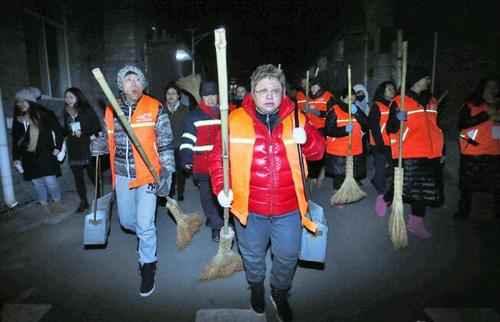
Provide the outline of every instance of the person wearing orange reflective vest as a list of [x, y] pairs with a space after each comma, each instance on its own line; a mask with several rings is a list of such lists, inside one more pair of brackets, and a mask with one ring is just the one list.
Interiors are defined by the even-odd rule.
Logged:
[[[409, 217], [406, 229], [422, 238], [428, 238], [432, 236], [431, 232], [424, 226], [423, 220], [427, 207], [440, 207], [444, 200], [440, 159], [442, 155], [444, 140], [442, 132], [437, 123], [437, 101], [426, 93], [430, 83], [429, 72], [419, 67], [409, 68], [407, 82], [409, 89], [405, 98], [405, 111], [401, 111], [401, 96], [396, 96], [391, 103], [387, 125], [387, 131], [390, 135], [392, 155], [396, 167], [399, 153], [399, 137], [400, 121], [403, 120], [403, 138], [402, 163], [404, 171], [403, 199], [404, 203], [410, 203], [412, 212]], [[393, 184], [384, 197], [386, 204], [391, 202], [393, 198]], [[377, 215], [383, 217], [386, 209], [383, 207]]]
[[[340, 99], [332, 99], [328, 102], [329, 110], [326, 120], [325, 134], [327, 135], [326, 144], [325, 169], [326, 173], [333, 176], [333, 187], [334, 191], [338, 190], [344, 181], [345, 177], [346, 163], [348, 152], [348, 135], [352, 132], [352, 151], [354, 166], [354, 176], [357, 181], [363, 179], [366, 175], [365, 159], [363, 155], [362, 138], [363, 132], [367, 130], [367, 118], [363, 111], [352, 104], [352, 124], [348, 125], [348, 89], [346, 88], [342, 93]], [[351, 97], [353, 103], [355, 96], [353, 91]]]
[[[310, 96], [307, 100], [307, 104], [303, 107], [302, 111], [308, 116], [314, 126], [323, 137], [326, 137], [325, 133], [325, 122], [328, 109], [327, 104], [329, 100], [333, 98], [333, 94], [322, 87], [323, 85], [319, 78], [315, 77], [310, 80]], [[320, 178], [322, 170], [325, 164], [325, 158], [315, 161], [309, 160], [307, 166], [308, 164], [309, 173], [308, 178], [312, 187], [317, 184], [320, 187], [322, 179]]]
[[465, 220], [471, 211], [472, 197], [475, 192], [485, 192], [493, 195], [496, 212], [496, 218], [500, 220], [500, 101], [499, 80], [491, 78], [485, 78], [479, 82], [474, 91], [466, 100], [459, 113], [458, 126], [460, 133], [459, 143], [460, 147], [460, 157], [459, 178], [460, 198], [457, 213], [453, 216], [457, 219]]
[[308, 159], [321, 159], [324, 153], [324, 140], [304, 115], [297, 111], [299, 119], [298, 129], [294, 120], [294, 105], [288, 97], [284, 95], [285, 77], [282, 71], [273, 65], [262, 65], [255, 70], [251, 77], [251, 94], [245, 100], [242, 108], [231, 113], [228, 123], [229, 133], [230, 190], [228, 197], [223, 190], [223, 166], [221, 137], [218, 135], [210, 161], [210, 174], [214, 193], [223, 207], [231, 207], [231, 212], [236, 218], [235, 225], [239, 249], [242, 256], [247, 279], [251, 289], [251, 308], [259, 315], [265, 315], [264, 281], [266, 274], [266, 256], [268, 243], [271, 242], [272, 266], [270, 275], [271, 283], [271, 300], [275, 305], [279, 321], [292, 321], [292, 312], [287, 300], [299, 255], [302, 225], [314, 232], [318, 227], [305, 216], [307, 207], [301, 175], [297, 144], [301, 144], [304, 156]]
[[202, 99], [197, 108], [190, 111], [186, 119], [180, 147], [181, 163], [185, 169], [192, 172], [195, 183], [199, 188], [201, 204], [207, 220], [206, 224], [211, 227], [212, 231], [211, 238], [213, 242], [219, 242], [220, 230], [223, 224], [222, 215], [222, 210], [219, 205], [212, 192], [208, 170], [208, 161], [215, 143], [215, 138], [220, 128], [220, 114], [218, 102], [218, 92], [216, 83], [212, 82], [203, 82], [200, 91], [200, 95]]
[[163, 110], [161, 103], [157, 100], [142, 93], [147, 84], [144, 75], [140, 69], [135, 66], [127, 65], [120, 69], [117, 76], [117, 84], [120, 91], [119, 105], [129, 123], [136, 135], [157, 174], [160, 174], [161, 183], [158, 187], [148, 168], [115, 114], [111, 106], [106, 106], [105, 121], [109, 145], [112, 183], [116, 193], [117, 210], [121, 225], [126, 229], [135, 233], [138, 239], [139, 268], [142, 276], [140, 290], [140, 296], [147, 297], [155, 290], [155, 274], [157, 258], [157, 240], [155, 222], [157, 195], [166, 196], [169, 192], [171, 181], [171, 175], [175, 170], [175, 165], [173, 147], [173, 136], [168, 116]]
[[394, 97], [396, 93], [395, 84], [391, 81], [387, 81], [381, 83], [377, 88], [374, 97], [372, 106], [368, 115], [368, 122], [370, 130], [370, 150], [372, 151], [374, 160], [374, 176], [372, 180], [378, 195], [376, 199], [375, 208], [379, 208], [384, 207], [385, 203], [383, 197], [387, 190], [387, 180], [393, 175], [392, 159], [390, 141], [389, 135], [386, 131], [386, 126], [389, 114], [389, 108], [390, 102]]
[[302, 78], [300, 82], [300, 90], [297, 90], [295, 98], [297, 106], [299, 109], [299, 111], [301, 111], [305, 113], [304, 111], [304, 107], [305, 107], [308, 100], [308, 97], [306, 97], [305, 92], [305, 91], [307, 84], [307, 80], [306, 78]]

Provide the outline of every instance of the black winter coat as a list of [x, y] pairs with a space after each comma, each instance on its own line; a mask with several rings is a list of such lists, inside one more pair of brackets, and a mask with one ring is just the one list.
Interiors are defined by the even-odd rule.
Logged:
[[[93, 135], [98, 136], [98, 132], [103, 131], [98, 117], [93, 108], [89, 106], [90, 107], [83, 108], [79, 111], [75, 119], [73, 119], [64, 107], [63, 116], [64, 121], [63, 134], [66, 138], [68, 158], [70, 165], [83, 164], [87, 164], [91, 158], [90, 143], [90, 137]], [[82, 132], [80, 138], [72, 134], [71, 125], [74, 122], [80, 122], [81, 132]]]
[[60, 176], [61, 172], [58, 160], [53, 154], [54, 149], [61, 149], [62, 143], [61, 129], [57, 119], [53, 112], [35, 104], [34, 108], [39, 109], [40, 116], [39, 129], [39, 135], [35, 152], [30, 152], [26, 151], [29, 141], [29, 126], [25, 129], [24, 125], [15, 118], [13, 119], [12, 136], [12, 150], [13, 160], [20, 160], [24, 169], [23, 176], [25, 180], [30, 180], [53, 175]]

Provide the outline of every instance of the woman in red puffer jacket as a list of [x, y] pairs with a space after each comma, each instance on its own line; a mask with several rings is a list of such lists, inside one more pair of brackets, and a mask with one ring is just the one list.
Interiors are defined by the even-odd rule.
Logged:
[[320, 160], [323, 156], [325, 149], [324, 139], [303, 114], [299, 113], [299, 128], [294, 121], [294, 105], [284, 93], [285, 85], [285, 78], [281, 70], [272, 65], [264, 65], [257, 68], [251, 77], [252, 91], [243, 102], [243, 108], [233, 111], [229, 118], [229, 154], [231, 182], [231, 190], [228, 197], [223, 191], [223, 172], [220, 133], [217, 139], [211, 155], [209, 169], [213, 190], [222, 206], [229, 207], [237, 219], [235, 223], [237, 237], [248, 281], [252, 290], [251, 307], [258, 314], [264, 314], [264, 296], [265, 258], [269, 241], [273, 255], [273, 265], [271, 271], [271, 294], [280, 320], [289, 321], [293, 317], [287, 299], [287, 294], [290, 287], [297, 263], [300, 246], [302, 225], [313, 231], [317, 228], [305, 216], [308, 204], [305, 199], [297, 148], [297, 144], [301, 144], [304, 156], [309, 160]]

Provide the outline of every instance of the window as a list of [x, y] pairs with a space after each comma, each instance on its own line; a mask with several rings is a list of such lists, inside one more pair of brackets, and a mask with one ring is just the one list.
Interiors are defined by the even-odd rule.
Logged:
[[67, 46], [65, 34], [65, 29], [63, 17], [63, 6], [58, 2], [54, 1], [50, 1], [42, 12], [47, 15], [43, 15], [29, 9], [25, 9], [23, 20], [25, 36], [25, 41], [27, 53], [27, 64], [29, 73], [30, 85], [40, 88], [43, 94], [49, 97], [62, 98], [65, 90], [70, 86], [70, 77], [68, 67]]

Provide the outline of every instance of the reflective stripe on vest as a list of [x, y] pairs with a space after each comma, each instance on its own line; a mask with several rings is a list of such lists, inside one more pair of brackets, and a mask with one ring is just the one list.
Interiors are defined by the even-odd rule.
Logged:
[[[140, 142], [156, 173], [159, 174], [160, 170], [160, 164], [158, 154], [156, 148], [156, 141], [155, 126], [158, 115], [158, 109], [160, 102], [144, 94], [139, 101], [137, 106], [130, 120], [130, 125]], [[131, 145], [133, 152], [134, 162], [136, 174], [136, 180], [129, 182], [129, 187], [134, 188], [146, 184], [154, 182], [154, 178], [131, 141]], [[111, 106], [107, 106], [105, 114], [105, 119], [107, 130], [110, 149], [110, 164], [112, 176], [112, 183], [114, 188], [116, 174], [114, 170], [115, 147], [114, 132], [114, 113]]]
[[[348, 136], [343, 137], [327, 137], [327, 141], [326, 152], [331, 155], [344, 156], [348, 156]], [[352, 117], [352, 123], [353, 127], [352, 136], [352, 156], [358, 155], [362, 153], [362, 131], [360, 125], [354, 117]], [[337, 127], [340, 127], [348, 125], [348, 113], [343, 111], [337, 104], [333, 108], [337, 116]]]
[[[374, 103], [379, 107], [380, 112], [381, 116], [380, 114], [379, 126], [384, 145], [389, 146], [390, 146], [390, 138], [386, 131], [385, 130], [388, 119], [389, 113], [389, 107], [383, 103], [378, 101]], [[375, 146], [376, 144], [372, 134], [370, 132], [370, 145]]]
[[[494, 139], [492, 135], [493, 126], [500, 126], [500, 124], [489, 119], [489, 120], [475, 126], [461, 130], [460, 135], [466, 138], [470, 138], [479, 143], [477, 147], [467, 143], [466, 140], [460, 139], [459, 141], [460, 149], [460, 153], [466, 155], [500, 155], [500, 139]], [[487, 104], [485, 103], [478, 106], [468, 104], [472, 118], [473, 117], [482, 112], [488, 112], [489, 108]]]
[[[333, 96], [330, 92], [326, 91], [321, 95], [321, 96], [313, 100], [309, 98], [309, 106], [315, 106], [317, 110], [325, 112], [327, 111], [327, 103], [332, 96]], [[317, 116], [308, 111], [308, 116], [311, 122], [317, 130], [325, 127], [325, 117], [323, 117]]]
[[[231, 113], [229, 119], [229, 131], [230, 135], [229, 139], [230, 163], [231, 187], [233, 191], [234, 195], [233, 203], [231, 207], [231, 211], [238, 219], [242, 225], [246, 225], [248, 213], [248, 206], [250, 190], [251, 168], [256, 137], [252, 118], [248, 115], [244, 109], [238, 109]], [[288, 160], [291, 168], [295, 191], [299, 205], [299, 210], [302, 217], [302, 224], [311, 231], [315, 232], [318, 226], [305, 216], [308, 204], [305, 198], [300, 168], [297, 146], [293, 140], [292, 133], [294, 124], [292, 112], [286, 119], [282, 121], [282, 137], [285, 147]], [[305, 117], [299, 113], [299, 121], [302, 128], [305, 123]], [[304, 159], [304, 165], [307, 166]]]

